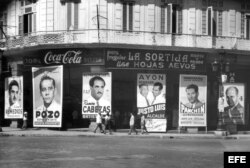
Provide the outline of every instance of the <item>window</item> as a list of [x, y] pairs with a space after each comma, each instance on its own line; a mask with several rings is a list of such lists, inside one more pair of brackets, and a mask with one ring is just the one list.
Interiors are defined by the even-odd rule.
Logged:
[[[207, 10], [205, 9], [202, 10], [202, 34], [205, 34], [211, 36], [217, 36], [217, 27], [218, 25], [221, 26], [220, 28], [218, 28], [219, 30], [221, 28], [221, 32], [222, 34], [222, 11], [221, 14], [220, 12], [221, 16], [217, 16], [218, 12], [219, 11], [214, 11], [212, 7], [208, 7]], [[219, 22], [218, 19], [221, 19], [219, 24], [216, 22]]]
[[132, 31], [133, 29], [133, 3], [123, 3], [123, 31]]
[[26, 6], [32, 4], [32, 1], [30, 0], [21, 0], [21, 6]]
[[172, 4], [168, 4], [167, 9], [167, 32], [170, 33], [182, 33], [182, 8], [178, 5]]
[[[172, 4], [168, 4], [165, 8], [165, 6], [162, 6], [161, 11], [161, 33], [167, 32], [168, 33], [182, 33], [182, 26], [183, 22], [182, 9], [179, 5]], [[166, 9], [167, 7], [167, 11], [166, 13]], [[165, 27], [166, 24], [166, 29]]]
[[33, 32], [37, 31], [36, 30], [36, 14], [34, 13], [27, 13], [29, 14], [25, 14], [21, 16], [19, 16], [19, 35], [27, 34]]

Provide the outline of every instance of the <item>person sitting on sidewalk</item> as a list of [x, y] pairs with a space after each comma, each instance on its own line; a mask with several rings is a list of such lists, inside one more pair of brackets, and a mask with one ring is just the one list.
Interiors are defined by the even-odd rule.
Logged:
[[99, 127], [101, 133], [105, 133], [104, 132], [102, 128], [102, 119], [101, 112], [98, 112], [96, 116], [96, 129], [95, 127], [94, 133], [96, 133], [96, 131]]
[[130, 123], [129, 121], [130, 129], [128, 135], [131, 135], [132, 132], [135, 132], [137, 136], [138, 132], [135, 128], [135, 117], [132, 111], [130, 114]]

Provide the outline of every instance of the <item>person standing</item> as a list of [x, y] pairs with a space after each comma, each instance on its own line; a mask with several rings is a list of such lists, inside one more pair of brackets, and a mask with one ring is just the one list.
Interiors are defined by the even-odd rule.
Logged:
[[130, 122], [129, 120], [130, 129], [128, 135], [131, 135], [132, 132], [135, 132], [137, 136], [138, 133], [136, 129], [135, 128], [135, 117], [132, 111], [130, 114]]
[[104, 134], [106, 134], [106, 131], [108, 128], [110, 136], [112, 134], [111, 127], [111, 117], [109, 113], [110, 112], [108, 112], [105, 117], [104, 120], [105, 118], [105, 125]]
[[101, 112], [99, 112], [98, 114], [97, 112], [96, 119], [96, 127], [94, 131], [95, 134], [97, 132], [95, 131], [99, 128], [101, 133], [103, 133], [104, 132], [102, 128], [102, 119]]
[[142, 114], [141, 117], [141, 134], [148, 133], [146, 126], [145, 114]]
[[28, 118], [27, 120], [28, 114], [25, 110], [23, 117], [23, 124], [22, 129], [27, 129], [27, 122]]

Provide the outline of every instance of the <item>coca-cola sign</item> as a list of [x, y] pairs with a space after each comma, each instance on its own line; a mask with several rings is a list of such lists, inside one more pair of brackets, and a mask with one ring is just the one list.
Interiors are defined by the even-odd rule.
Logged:
[[38, 50], [35, 52], [30, 53], [30, 55], [26, 55], [23, 59], [24, 61], [24, 65], [31, 65], [31, 66], [35, 65], [39, 66], [40, 65], [59, 65], [74, 64], [95, 65], [104, 65], [104, 53], [103, 49], [56, 49], [52, 49], [50, 50]]
[[82, 58], [80, 55], [82, 52], [78, 50], [79, 51], [70, 50], [72, 51], [67, 51], [66, 53], [60, 54], [54, 53], [51, 51], [47, 52], [47, 53], [44, 58], [45, 65], [46, 64], [48, 65], [53, 64], [81, 64]]

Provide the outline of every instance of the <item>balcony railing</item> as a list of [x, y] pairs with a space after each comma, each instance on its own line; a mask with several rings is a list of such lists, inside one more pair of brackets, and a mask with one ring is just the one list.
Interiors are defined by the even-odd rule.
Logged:
[[250, 40], [234, 37], [215, 37], [203, 35], [179, 34], [164, 34], [153, 32], [138, 32], [140, 31], [127, 32], [115, 30], [108, 30], [104, 29], [98, 30], [95, 29], [93, 30], [64, 31], [42, 32], [38, 32], [32, 33], [22, 36], [16, 36], [10, 37], [6, 40], [0, 40], [0, 48], [5, 48], [8, 50], [18, 48], [42, 45], [49, 44], [71, 44], [75, 43], [82, 44], [98, 43], [117, 44], [132, 44], [139, 45], [162, 46], [189, 47], [199, 48], [214, 49], [223, 49], [250, 50]]

